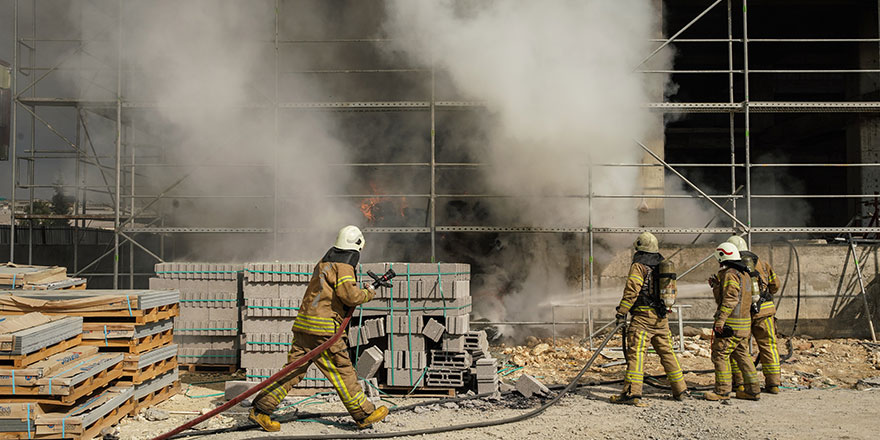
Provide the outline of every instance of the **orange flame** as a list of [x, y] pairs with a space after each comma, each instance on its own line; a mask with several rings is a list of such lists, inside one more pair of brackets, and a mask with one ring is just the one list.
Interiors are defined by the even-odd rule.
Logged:
[[[369, 185], [374, 196], [362, 199], [359, 208], [369, 224], [374, 224], [382, 219], [382, 217], [377, 217], [382, 213], [377, 214], [374, 210], [375, 207], [381, 203], [389, 201], [389, 197], [384, 196], [375, 183], [370, 182]], [[401, 217], [406, 217], [406, 211], [408, 207], [408, 203], [406, 197], [402, 197], [398, 205], [398, 211]]]

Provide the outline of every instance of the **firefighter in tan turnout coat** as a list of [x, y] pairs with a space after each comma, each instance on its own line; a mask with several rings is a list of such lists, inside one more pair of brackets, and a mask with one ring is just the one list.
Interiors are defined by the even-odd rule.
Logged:
[[[288, 357], [288, 362], [293, 362], [332, 337], [337, 331], [349, 307], [355, 307], [371, 300], [376, 291], [368, 284], [363, 288], [358, 288], [354, 269], [365, 241], [361, 232], [356, 226], [346, 226], [340, 230], [335, 244], [315, 267], [313, 274], [292, 328], [294, 339]], [[287, 377], [264, 388], [255, 399], [249, 418], [267, 431], [280, 431], [280, 422], [271, 420], [270, 415], [286, 396], [290, 389], [302, 380], [310, 363], [314, 362], [334, 387], [347, 410], [355, 420], [359, 428], [365, 428], [383, 419], [389, 413], [385, 405], [377, 408], [367, 399], [357, 382], [357, 375], [349, 358], [347, 340], [345, 335], [311, 361], [293, 370]]]
[[683, 400], [687, 394], [687, 388], [679, 362], [673, 350], [671, 334], [666, 315], [671, 304], [667, 304], [660, 298], [659, 287], [659, 266], [663, 258], [659, 253], [657, 238], [649, 232], [643, 232], [634, 243], [635, 252], [622, 298], [617, 309], [617, 324], [624, 323], [628, 312], [632, 317], [627, 333], [627, 364], [622, 395], [612, 396], [611, 403], [640, 404], [645, 368], [645, 360], [649, 344], [654, 347], [668, 378], [675, 400]]
[[[780, 289], [781, 283], [771, 265], [766, 260], [759, 260], [758, 256], [748, 250], [747, 244], [744, 239], [738, 236], [732, 236], [727, 241], [735, 245], [743, 258], [751, 258], [756, 272], [760, 292], [758, 301], [752, 304], [751, 325], [751, 332], [756, 341], [759, 351], [759, 359], [762, 365], [762, 370], [765, 380], [765, 386], [764, 391], [774, 394], [778, 394], [781, 381], [780, 363], [775, 318], [776, 308], [772, 298]], [[742, 376], [737, 364], [732, 364], [734, 388], [739, 390], [743, 383]]]
[[727, 400], [732, 390], [732, 360], [738, 364], [743, 378], [744, 390], [736, 392], [736, 398], [758, 400], [760, 391], [756, 370], [748, 351], [748, 343], [751, 331], [751, 299], [752, 283], [747, 268], [743, 264], [737, 247], [733, 243], [723, 242], [716, 248], [715, 256], [722, 268], [709, 282], [712, 287], [715, 300], [718, 307], [714, 316], [714, 337], [711, 348], [711, 356], [715, 371], [715, 383], [714, 392], [705, 392], [706, 400]]

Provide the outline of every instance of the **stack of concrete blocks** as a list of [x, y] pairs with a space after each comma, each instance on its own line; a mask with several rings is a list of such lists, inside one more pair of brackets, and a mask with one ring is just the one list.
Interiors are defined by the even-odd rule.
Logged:
[[[241, 344], [241, 365], [246, 371], [247, 381], [258, 382], [269, 377], [287, 364], [287, 355], [293, 340], [292, 327], [312, 274], [314, 263], [248, 263], [244, 270], [243, 294], [245, 299], [241, 312], [242, 327]], [[329, 383], [313, 364], [307, 372], [305, 378], [298, 386], [304, 388], [327, 388]]]
[[[379, 288], [373, 300], [356, 309], [352, 323], [354, 327], [349, 338], [359, 377], [366, 379], [378, 378], [380, 384], [390, 387], [412, 387], [461, 388], [474, 386], [479, 390], [498, 389], [497, 363], [483, 361], [490, 358], [485, 332], [471, 332], [469, 322], [471, 308], [470, 281], [470, 268], [467, 264], [425, 263], [377, 263], [359, 265], [358, 271], [361, 281], [371, 281], [365, 274], [369, 271], [381, 274], [392, 268], [397, 274], [392, 288]], [[384, 334], [377, 322], [384, 320]]]
[[150, 289], [179, 289], [181, 294], [180, 314], [174, 321], [174, 340], [179, 346], [179, 362], [184, 365], [204, 365], [237, 366], [239, 361], [240, 305], [242, 301], [240, 275], [243, 266], [234, 264], [200, 263], [158, 263], [155, 267], [157, 277], [150, 279]]

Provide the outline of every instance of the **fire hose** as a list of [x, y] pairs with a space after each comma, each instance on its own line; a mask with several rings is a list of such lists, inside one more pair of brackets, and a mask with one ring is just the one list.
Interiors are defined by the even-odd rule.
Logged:
[[291, 363], [275, 374], [222, 405], [208, 412], [189, 421], [166, 433], [152, 439], [155, 440], [166, 440], [184, 431], [229, 409], [271, 384], [283, 378], [289, 374], [295, 369], [310, 361], [315, 357], [329, 348], [338, 341], [347, 327], [353, 314], [355, 308], [351, 308], [348, 312], [334, 335], [329, 339], [315, 348], [299, 359]]
[[[575, 378], [552, 399], [546, 402], [539, 407], [523, 414], [501, 419], [417, 430], [380, 433], [363, 433], [351, 434], [347, 433], [319, 435], [252, 437], [256, 439], [287, 439], [291, 440], [310, 439], [348, 439], [387, 438], [448, 432], [468, 429], [488, 427], [518, 422], [537, 416], [556, 403], [566, 394], [576, 387], [580, 379], [590, 368], [600, 353], [621, 326], [617, 325], [605, 338]], [[179, 435], [184, 431], [218, 414], [227, 410], [282, 376], [321, 352], [328, 347], [341, 336], [341, 329], [334, 337], [310, 352], [305, 356], [269, 378], [221, 406], [176, 428], [152, 440], [167, 440], [173, 438], [187, 437], [191, 434]], [[238, 430], [234, 428], [192, 433], [191, 435], [209, 435]], [[486, 396], [479, 395], [460, 399], [449, 399], [444, 401], [464, 400]], [[351, 312], [346, 317], [341, 328], [344, 329], [351, 317]], [[251, 428], [257, 425], [246, 427]], [[611, 381], [615, 383], [620, 381]], [[336, 415], [345, 415], [341, 413]]]

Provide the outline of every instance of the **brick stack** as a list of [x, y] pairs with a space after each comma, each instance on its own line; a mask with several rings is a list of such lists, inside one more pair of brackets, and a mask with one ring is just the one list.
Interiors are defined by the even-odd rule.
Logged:
[[241, 265], [231, 264], [197, 263], [158, 263], [155, 267], [157, 277], [150, 279], [150, 289], [172, 289], [180, 291], [180, 315], [174, 320], [174, 340], [179, 346], [179, 363], [193, 367], [200, 366], [224, 366], [232, 369], [237, 368], [239, 361], [240, 308], [242, 301], [240, 283]]

